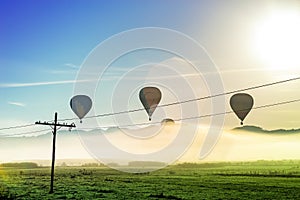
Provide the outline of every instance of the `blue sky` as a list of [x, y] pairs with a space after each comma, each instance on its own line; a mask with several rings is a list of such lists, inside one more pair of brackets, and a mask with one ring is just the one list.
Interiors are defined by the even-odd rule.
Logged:
[[[284, 74], [275, 70], [271, 67], [267, 68], [256, 58], [251, 49], [252, 40], [248, 39], [253, 35], [252, 28], [273, 7], [286, 9], [295, 8], [296, 3], [279, 3], [275, 1], [261, 1], [254, 3], [250, 1], [229, 1], [225, 3], [218, 1], [176, 1], [172, 0], [160, 1], [99, 1], [94, 0], [88, 1], [79, 0], [75, 1], [64, 0], [56, 1], [45, 0], [41, 1], [17, 1], [5, 0], [0, 3], [0, 101], [1, 116], [0, 121], [1, 127], [23, 123], [32, 123], [37, 120], [51, 120], [54, 112], [58, 111], [61, 118], [74, 116], [69, 107], [69, 101], [73, 93], [73, 84], [62, 82], [75, 80], [77, 71], [89, 52], [101, 42], [113, 35], [132, 28], [149, 27], [160, 27], [173, 29], [185, 33], [203, 45], [217, 64], [221, 71], [234, 71], [230, 74], [224, 74], [225, 89], [229, 90], [242, 88], [254, 83], [259, 84], [290, 77], [299, 73], [297, 69], [285, 70]], [[249, 79], [249, 74], [237, 74], [237, 71], [247, 71], [258, 80]], [[281, 123], [280, 126], [295, 127], [298, 121], [288, 124]], [[241, 77], [239, 86], [231, 80]], [[268, 121], [266, 126], [274, 127], [274, 122]], [[266, 93], [269, 97], [275, 90]], [[293, 85], [292, 90], [299, 85]], [[294, 111], [294, 106], [288, 108]], [[252, 121], [259, 122], [260, 118]]]
[[[65, 84], [21, 87], [6, 87], [6, 84], [21, 83], [32, 83], [75, 80], [77, 69], [91, 50], [102, 41], [114, 34], [133, 28], [148, 26], [153, 26], [184, 30], [194, 7], [196, 1], [189, 4], [178, 1], [108, 1], [71, 1], [1, 1], [0, 44], [1, 85], [5, 85], [0, 89], [1, 97], [1, 109], [7, 119], [12, 119], [16, 118], [27, 121], [43, 118], [50, 119], [55, 107], [63, 114], [69, 115], [68, 102], [72, 94], [72, 84]], [[22, 107], [12, 103], [17, 102], [26, 105]], [[35, 112], [43, 109], [45, 114]]]

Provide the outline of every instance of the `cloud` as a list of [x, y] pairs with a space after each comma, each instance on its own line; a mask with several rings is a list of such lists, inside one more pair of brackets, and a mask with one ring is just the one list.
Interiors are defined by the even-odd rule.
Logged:
[[[134, 67], [134, 68], [126, 66], [111, 66], [106, 70], [101, 78], [102, 81], [115, 81], [120, 79], [129, 80], [146, 80], [144, 79], [151, 80], [171, 79], [186, 78], [193, 78], [199, 76], [199, 74], [203, 75], [203, 76], [217, 73], [224, 74], [231, 74], [233, 73], [265, 71], [267, 69], [255, 67], [247, 68], [239, 69], [241, 68], [231, 69], [226, 69], [215, 71], [209, 71], [201, 72], [194, 71], [190, 72], [186, 71], [182, 73], [177, 74], [172, 74], [168, 75], [168, 74], [163, 75], [155, 74], [158, 76], [147, 76], [147, 73], [151, 72], [151, 68], [142, 67], [143, 65], [138, 66], [140, 67]], [[162, 61], [159, 63], [152, 63], [153, 67], [152, 73], [157, 70], [159, 66], [171, 66], [176, 68], [176, 66], [180, 68], [186, 65], [191, 65], [187, 61], [181, 58], [176, 57], [172, 57]], [[77, 72], [73, 70], [54, 70], [50, 73], [57, 74], [65, 74]], [[71, 63], [67, 63], [63, 65], [72, 69], [80, 70], [78, 69], [81, 67]], [[95, 73], [99, 73], [99, 77], [100, 75], [99, 70], [98, 72], [99, 67], [97, 66], [94, 71], [87, 72], [83, 73], [88, 76], [89, 75], [95, 75]], [[139, 74], [129, 76], [123, 76], [128, 73], [133, 71], [137, 73], [141, 72], [145, 72], [143, 77]], [[147, 64], [150, 66], [150, 63], [144, 63]], [[104, 65], [102, 68], [106, 68]], [[200, 65], [202, 63], [197, 63]]]
[[74, 69], [79, 69], [79, 66], [76, 65], [71, 63], [68, 63], [64, 64], [64, 66]]
[[154, 77], [140, 76], [127, 76], [123, 77], [123, 76], [115, 74], [108, 74], [106, 75], [102, 76], [100, 80], [105, 81], [110, 81], [122, 79], [125, 80], [151, 80], [156, 81], [154, 80], [170, 79], [187, 78], [197, 77], [200, 75], [196, 74], [189, 74], [167, 75], [163, 75]]
[[[140, 65], [134, 68], [126, 67], [112, 67], [107, 70], [101, 78], [102, 81], [110, 81], [122, 79], [125, 80], [157, 80], [168, 79], [189, 78], [193, 78], [201, 76], [206, 76], [214, 74], [218, 74], [218, 73], [222, 75], [229, 74], [241, 73], [266, 71], [266, 69], [257, 67], [245, 68], [239, 69], [241, 68], [230, 69], [208, 70], [202, 71], [199, 69], [196, 71], [188, 61], [181, 58], [176, 57], [172, 57], [162, 61], [159, 63], [147, 63], [146, 68], [144, 65]], [[200, 66], [205, 64], [198, 63], [199, 67]], [[160, 69], [163, 70], [164, 74], [161, 73]], [[197, 62], [190, 62], [197, 65]], [[167, 70], [171, 70], [169, 74]]]
[[77, 73], [77, 72], [79, 69], [81, 67], [74, 64], [70, 63], [67, 63], [62, 66], [65, 68], [61, 69], [57, 69], [53, 70], [54, 69], [46, 70], [47, 73], [56, 74], [72, 74]]
[[71, 70], [47, 70], [49, 71], [45, 71], [52, 74], [75, 74], [78, 72], [74, 70], [69, 71]]
[[6, 103], [8, 103], [8, 104], [21, 107], [25, 107], [26, 105], [24, 103], [18, 102], [12, 102], [10, 101]]
[[24, 83], [0, 83], [0, 88], [9, 88], [26, 87], [38, 86], [53, 85], [70, 84], [77, 83], [88, 82], [92, 82], [95, 80], [65, 80], [63, 81], [52, 81], [42, 82]]

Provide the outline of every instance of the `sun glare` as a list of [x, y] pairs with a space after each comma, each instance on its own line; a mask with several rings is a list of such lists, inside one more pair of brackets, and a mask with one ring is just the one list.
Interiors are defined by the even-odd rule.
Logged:
[[274, 70], [278, 69], [289, 70], [295, 69], [300, 66], [300, 11], [297, 12], [293, 10], [293, 11], [275, 11], [270, 15], [260, 22], [255, 31], [255, 39], [254, 43], [255, 47], [255, 50], [259, 57], [267, 67]]

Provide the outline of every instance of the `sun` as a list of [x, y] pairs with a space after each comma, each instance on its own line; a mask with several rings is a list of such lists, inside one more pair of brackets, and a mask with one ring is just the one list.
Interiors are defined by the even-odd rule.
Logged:
[[263, 62], [267, 67], [274, 70], [279, 69], [286, 70], [290, 70], [295, 69], [300, 66], [300, 11], [288, 10], [290, 11], [274, 11], [257, 25], [254, 36], [254, 50], [257, 55]]

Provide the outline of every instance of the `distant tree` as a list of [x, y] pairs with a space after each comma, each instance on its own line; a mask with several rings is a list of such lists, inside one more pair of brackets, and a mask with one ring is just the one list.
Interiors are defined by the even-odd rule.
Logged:
[[19, 168], [38, 168], [38, 164], [37, 163], [29, 162], [23, 162], [19, 163], [4, 163], [0, 165], [0, 166], [4, 167]]
[[117, 163], [108, 163], [107, 166], [112, 167], [118, 167], [120, 165]]
[[100, 165], [97, 163], [87, 163], [80, 165], [83, 167], [98, 167], [102, 165], [100, 163]]
[[129, 162], [128, 165], [128, 166], [133, 167], [161, 167], [165, 166], [165, 163], [161, 162], [153, 161], [131, 161], [133, 162]]

